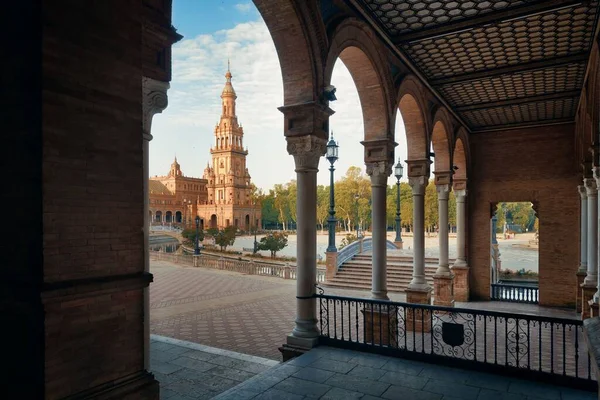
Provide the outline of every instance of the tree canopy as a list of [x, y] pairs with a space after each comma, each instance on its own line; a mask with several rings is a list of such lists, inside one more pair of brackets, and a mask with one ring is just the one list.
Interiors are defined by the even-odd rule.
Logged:
[[216, 228], [210, 228], [207, 232], [215, 239], [215, 244], [219, 246], [222, 251], [226, 250], [227, 247], [232, 245], [235, 241], [236, 237], [236, 228], [233, 226], [229, 226], [224, 229], [220, 230]]
[[272, 259], [276, 257], [276, 253], [286, 247], [288, 242], [287, 234], [284, 232], [274, 232], [268, 234], [262, 238], [258, 244], [258, 250], [270, 251]]

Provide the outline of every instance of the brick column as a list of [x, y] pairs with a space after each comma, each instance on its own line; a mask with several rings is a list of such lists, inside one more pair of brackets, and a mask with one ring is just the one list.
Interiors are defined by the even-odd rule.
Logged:
[[427, 282], [425, 278], [425, 259], [424, 255], [425, 243], [424, 220], [424, 199], [425, 189], [428, 183], [429, 166], [431, 162], [428, 160], [407, 160], [408, 169], [409, 183], [412, 189], [413, 198], [413, 277], [406, 291], [407, 297], [407, 301], [411, 303], [430, 304], [432, 288]]
[[386, 198], [387, 180], [391, 172], [391, 164], [383, 161], [367, 164], [367, 174], [371, 177], [372, 199], [372, 298], [384, 300], [389, 300], [387, 293], [387, 271], [386, 226]]
[[[144, 209], [144, 271], [148, 273], [150, 269], [149, 256], [149, 233], [151, 220], [149, 216], [149, 143], [152, 139], [151, 130], [152, 118], [157, 113], [161, 113], [168, 105], [167, 91], [169, 88], [169, 83], [155, 80], [144, 76], [142, 80], [143, 102], [143, 131], [142, 135], [143, 141], [143, 166], [144, 170], [143, 183]], [[149, 288], [145, 287], [143, 292], [144, 302], [144, 368], [149, 370], [150, 366], [149, 353], [150, 343], [149, 292]]]
[[582, 310], [582, 319], [589, 318], [590, 314], [589, 307], [584, 306], [591, 301], [597, 289], [597, 268], [598, 230], [597, 232], [598, 222], [597, 218], [598, 210], [597, 191], [596, 180], [587, 177], [584, 181], [584, 185], [586, 189], [588, 214], [587, 223], [587, 274], [582, 285], [582, 301], [583, 305]]
[[336, 251], [334, 252], [326, 252], [326, 278], [325, 276], [326, 281], [329, 281], [334, 278], [337, 272], [337, 266], [338, 252]]
[[576, 277], [576, 310], [581, 313], [582, 307], [582, 291], [581, 286], [587, 273], [587, 195], [585, 186], [581, 185], [577, 187], [581, 198], [580, 207], [580, 262]]

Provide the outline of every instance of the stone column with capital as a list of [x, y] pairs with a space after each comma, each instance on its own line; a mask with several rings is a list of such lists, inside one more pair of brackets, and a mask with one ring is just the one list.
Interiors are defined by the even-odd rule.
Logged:
[[454, 301], [459, 302], [465, 302], [469, 301], [469, 270], [466, 255], [466, 209], [467, 187], [467, 182], [463, 180], [455, 180], [453, 183], [453, 189], [455, 194], [456, 202], [457, 236], [457, 257], [451, 269], [454, 276], [453, 291]]
[[428, 183], [429, 165], [431, 162], [428, 160], [413, 161], [407, 160], [409, 183], [412, 189], [413, 199], [413, 276], [406, 292], [408, 302], [429, 304], [431, 300], [431, 293], [432, 289], [426, 280], [425, 275], [425, 241], [424, 218], [424, 201], [425, 189]]
[[585, 185], [578, 185], [578, 191], [581, 199], [580, 206], [580, 262], [578, 270], [576, 274], [576, 308], [579, 313], [582, 309], [582, 290], [581, 285], [583, 284], [587, 271], [587, 195]]
[[[144, 238], [144, 271], [148, 273], [150, 269], [149, 262], [149, 233], [151, 221], [149, 217], [149, 143], [152, 139], [151, 130], [152, 119], [155, 114], [160, 113], [168, 107], [168, 101], [167, 92], [170, 86], [168, 82], [160, 81], [146, 77], [142, 77], [143, 111], [143, 130], [142, 134], [143, 144], [143, 170], [144, 224], [143, 228]], [[149, 289], [147, 286], [144, 290], [144, 368], [150, 370], [150, 361], [149, 356], [150, 342]]]
[[[439, 262], [438, 267], [434, 276], [434, 305], [450, 306], [454, 305], [452, 285], [453, 287], [453, 277], [449, 267], [449, 243], [448, 236], [449, 232], [448, 225], [448, 203], [450, 187], [449, 183], [449, 179], [447, 179], [436, 185], [438, 196], [439, 219], [438, 228], [439, 254]], [[442, 180], [436, 172], [436, 181]]]
[[372, 298], [384, 300], [389, 300], [387, 293], [387, 260], [386, 237], [387, 229], [386, 218], [386, 198], [387, 180], [391, 172], [391, 164], [385, 161], [381, 161], [367, 164], [366, 170], [371, 179], [372, 197]]
[[583, 304], [581, 316], [585, 319], [590, 317], [590, 309], [589, 305], [592, 301], [597, 289], [597, 282], [598, 276], [597, 272], [598, 232], [598, 197], [596, 180], [592, 178], [585, 178], [584, 182], [587, 198], [587, 273], [582, 286], [582, 304]]
[[297, 176], [297, 268], [296, 272], [297, 294], [297, 308], [295, 326], [291, 334], [287, 338], [287, 345], [303, 349], [309, 349], [317, 345], [319, 333], [317, 326], [316, 300], [313, 296], [315, 292], [317, 266], [316, 255], [316, 218], [317, 198], [316, 194], [318, 165], [321, 157], [325, 154], [326, 146], [326, 140], [316, 136], [307, 135], [296, 137], [287, 137], [287, 152], [294, 157]]

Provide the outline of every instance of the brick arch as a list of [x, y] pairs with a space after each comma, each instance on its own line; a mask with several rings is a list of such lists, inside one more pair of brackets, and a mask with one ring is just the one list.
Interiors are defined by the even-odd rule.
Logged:
[[340, 59], [348, 69], [356, 86], [360, 99], [363, 115], [365, 139], [373, 139], [393, 137], [390, 114], [391, 106], [389, 101], [393, 87], [388, 64], [382, 56], [384, 52], [380, 44], [374, 39], [374, 34], [366, 24], [354, 19], [348, 19], [341, 23], [333, 32], [330, 46], [325, 66], [325, 85], [330, 85], [332, 73], [336, 61]]
[[462, 137], [458, 137], [455, 142], [454, 146], [453, 157], [453, 166], [458, 167], [454, 171], [453, 180], [467, 180], [468, 176], [467, 149], [466, 151], [464, 140]]
[[434, 162], [435, 171], [451, 171], [451, 149], [453, 126], [451, 119], [446, 109], [442, 107], [437, 110], [433, 119], [433, 128], [431, 136], [431, 141], [435, 155]]
[[408, 76], [402, 82], [398, 92], [397, 103], [398, 107], [394, 111], [394, 120], [396, 119], [398, 110], [404, 123], [407, 140], [407, 160], [423, 160], [428, 158], [428, 125], [426, 117], [428, 115], [425, 101], [423, 97], [424, 89], [418, 80], [412, 76]]
[[268, 0], [252, 0], [265, 22], [273, 40], [278, 56], [283, 79], [284, 93], [284, 104], [287, 105], [313, 101], [317, 101], [321, 79], [320, 68], [314, 67], [321, 64], [320, 51], [314, 49], [314, 42], [319, 40], [314, 38], [314, 33], [306, 32], [305, 27], [310, 26], [303, 16], [308, 12], [297, 9], [304, 5], [298, 5], [292, 0], [280, 0], [276, 2]]

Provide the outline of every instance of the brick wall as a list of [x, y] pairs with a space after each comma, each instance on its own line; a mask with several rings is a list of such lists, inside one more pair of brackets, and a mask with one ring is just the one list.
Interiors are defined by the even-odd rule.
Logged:
[[581, 182], [575, 165], [574, 124], [555, 126], [476, 134], [470, 136], [471, 156], [468, 203], [469, 211], [469, 257], [471, 294], [473, 298], [488, 299], [490, 279], [490, 203], [526, 201], [537, 202], [540, 222], [539, 270], [540, 274], [540, 304], [555, 306], [573, 305], [575, 300], [574, 279], [579, 259], [579, 197], [576, 186]]

